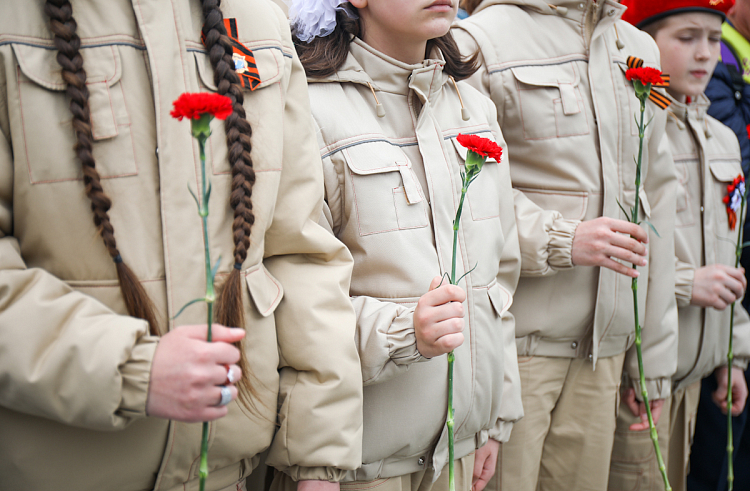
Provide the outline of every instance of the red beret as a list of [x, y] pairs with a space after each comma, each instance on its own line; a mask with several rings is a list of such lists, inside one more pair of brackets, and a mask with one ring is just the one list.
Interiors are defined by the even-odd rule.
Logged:
[[627, 11], [623, 14], [622, 19], [640, 28], [670, 15], [687, 12], [706, 12], [718, 14], [724, 17], [728, 11], [734, 4], [736, 0], [621, 0], [621, 4], [627, 7]]

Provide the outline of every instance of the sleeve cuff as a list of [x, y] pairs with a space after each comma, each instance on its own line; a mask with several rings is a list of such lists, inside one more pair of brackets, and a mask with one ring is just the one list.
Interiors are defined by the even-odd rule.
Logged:
[[153, 357], [160, 338], [153, 336], [144, 336], [133, 349], [127, 362], [121, 367], [122, 385], [122, 398], [120, 406], [117, 411], [119, 415], [131, 418], [136, 417], [147, 417], [146, 409], [150, 378], [150, 373]]
[[333, 467], [311, 467], [291, 466], [283, 470], [288, 475], [295, 481], [314, 480], [334, 482], [340, 482], [346, 476], [346, 471], [344, 470]]
[[[662, 378], [660, 379], [646, 379], [646, 387], [648, 395], [650, 401], [665, 399], [671, 396], [671, 378]], [[642, 400], [640, 384], [638, 380], [631, 377], [630, 380], [631, 386], [635, 389], [636, 397], [640, 402]]]
[[734, 368], [739, 368], [743, 371], [746, 371], [748, 367], [748, 361], [750, 361], [746, 358], [739, 358], [735, 357], [733, 360], [732, 364]]
[[695, 269], [682, 267], [683, 268], [676, 268], [675, 275], [675, 295], [678, 307], [682, 308], [689, 306], [692, 298], [692, 290], [695, 273]]
[[400, 315], [393, 320], [388, 331], [387, 337], [389, 345], [389, 353], [390, 357], [396, 365], [402, 366], [430, 360], [418, 352], [413, 321], [414, 308], [410, 308], [407, 313]]
[[581, 222], [578, 220], [569, 220], [561, 218], [555, 221], [552, 228], [549, 232], [548, 259], [549, 265], [555, 270], [569, 269], [574, 267], [572, 259], [572, 245], [576, 229]]
[[489, 430], [489, 438], [493, 439], [501, 443], [505, 443], [509, 440], [514, 423], [502, 420], [499, 420], [493, 428]]

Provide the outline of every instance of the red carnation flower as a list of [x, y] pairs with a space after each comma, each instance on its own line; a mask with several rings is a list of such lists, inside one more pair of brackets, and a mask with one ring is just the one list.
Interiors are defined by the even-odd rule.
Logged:
[[231, 100], [225, 96], [213, 93], [183, 93], [173, 103], [174, 108], [170, 113], [172, 117], [181, 120], [184, 118], [193, 119], [198, 119], [205, 114], [210, 114], [215, 117], [222, 120], [226, 119], [233, 111]]
[[483, 157], [487, 157], [492, 158], [499, 162], [501, 161], [503, 150], [492, 140], [474, 135], [469, 135], [459, 134], [457, 140], [460, 144], [469, 150], [474, 152]]
[[636, 80], [640, 81], [643, 85], [654, 84], [658, 84], [662, 82], [662, 77], [661, 79], [662, 72], [657, 69], [649, 67], [642, 67], [638, 68], [631, 68], [626, 71], [626, 77], [629, 81]]

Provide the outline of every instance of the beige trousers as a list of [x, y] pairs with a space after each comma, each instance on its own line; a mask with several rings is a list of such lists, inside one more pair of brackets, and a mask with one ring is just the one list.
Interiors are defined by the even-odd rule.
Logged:
[[[448, 491], [448, 469], [446, 465], [437, 480], [433, 483], [434, 472], [431, 468], [410, 474], [394, 477], [377, 479], [369, 481], [358, 481], [341, 483], [341, 491]], [[472, 482], [474, 461], [474, 453], [455, 461], [454, 467], [455, 487], [457, 491], [470, 491]], [[270, 491], [297, 491], [297, 483], [287, 475], [276, 471]]]
[[606, 489], [612, 442], [614, 437], [620, 380], [625, 354], [598, 360], [595, 371], [590, 361], [583, 359], [540, 357], [518, 357], [525, 417], [514, 425], [509, 441], [501, 446], [496, 474], [487, 486], [487, 491], [601, 491]]
[[[659, 471], [653, 446], [648, 431], [634, 432], [629, 430], [630, 425], [640, 420], [622, 403], [618, 417], [610, 469], [608, 491], [622, 491], [634, 489], [645, 491], [663, 491], [663, 479]], [[686, 491], [686, 478], [688, 470], [691, 443], [695, 428], [695, 421], [700, 394], [701, 383], [699, 381], [675, 392], [665, 403], [657, 428], [662, 456], [667, 466], [670, 485], [674, 491]]]

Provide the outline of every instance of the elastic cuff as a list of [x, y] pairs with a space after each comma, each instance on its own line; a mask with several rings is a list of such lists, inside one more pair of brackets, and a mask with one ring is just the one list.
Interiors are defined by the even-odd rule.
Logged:
[[692, 292], [695, 273], [695, 269], [680, 268], [675, 270], [675, 295], [678, 307], [682, 308], [689, 306], [692, 298]]
[[335, 482], [339, 482], [346, 476], [346, 471], [333, 467], [309, 467], [291, 466], [283, 470], [283, 471], [295, 481], [312, 480]]
[[[665, 399], [671, 396], [671, 378], [663, 378], [661, 379], [646, 379], [646, 387], [648, 395], [650, 401]], [[638, 380], [631, 377], [630, 380], [631, 385], [635, 390], [636, 398], [640, 401], [642, 401], [640, 384]]]
[[389, 345], [389, 355], [395, 364], [401, 366], [408, 365], [419, 362], [428, 361], [418, 350], [413, 322], [414, 307], [406, 313], [401, 314], [393, 320], [387, 334], [387, 338]]
[[131, 351], [129, 360], [121, 367], [122, 387], [122, 398], [120, 406], [117, 411], [120, 415], [128, 417], [147, 417], [146, 409], [150, 378], [150, 372], [155, 351], [158, 345], [159, 337], [153, 336], [145, 336], [140, 339], [138, 344]]
[[576, 229], [581, 222], [578, 220], [568, 220], [563, 218], [555, 220], [552, 228], [549, 232], [548, 258], [549, 266], [556, 270], [569, 269], [574, 267], [572, 260], [572, 245]]
[[510, 437], [514, 423], [502, 420], [499, 420], [493, 428], [489, 430], [489, 438], [493, 439], [501, 443], [504, 443], [508, 441]]

